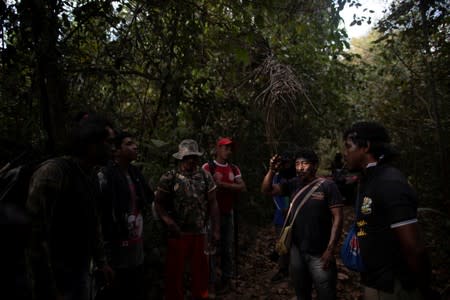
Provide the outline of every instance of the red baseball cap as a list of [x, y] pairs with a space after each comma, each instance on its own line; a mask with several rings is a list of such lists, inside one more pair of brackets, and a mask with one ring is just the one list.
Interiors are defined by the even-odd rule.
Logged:
[[217, 142], [217, 146], [228, 145], [233, 144], [233, 142], [230, 138], [226, 137], [222, 138], [220, 138]]

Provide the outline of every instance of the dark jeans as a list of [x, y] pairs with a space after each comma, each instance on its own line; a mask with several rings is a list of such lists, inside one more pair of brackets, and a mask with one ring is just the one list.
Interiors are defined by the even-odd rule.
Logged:
[[230, 279], [233, 275], [233, 261], [232, 257], [233, 249], [233, 233], [234, 227], [233, 212], [229, 213], [231, 214], [221, 215], [220, 220], [220, 232], [221, 236], [220, 245], [220, 250], [222, 279]]
[[[289, 252], [288, 254], [282, 255], [279, 256], [278, 261], [279, 271], [286, 272], [287, 274], [289, 267]], [[279, 236], [280, 236], [283, 225], [275, 225], [275, 231], [277, 240]]]
[[132, 300], [139, 300], [143, 299], [144, 295], [144, 272], [143, 265], [135, 267], [114, 269], [115, 275], [112, 290], [113, 292], [112, 299], [123, 300], [123, 299]]
[[[220, 268], [222, 276], [221, 280], [225, 281], [230, 279], [233, 275], [233, 262], [232, 258], [233, 248], [233, 238], [234, 228], [233, 215], [231, 212], [230, 214], [220, 215], [220, 238], [221, 236], [218, 252], [217, 254], [220, 256]], [[216, 255], [209, 256], [210, 274], [209, 282], [213, 285], [216, 281], [216, 272], [217, 262]]]
[[290, 274], [296, 294], [298, 300], [311, 300], [312, 286], [313, 284], [318, 294], [318, 300], [336, 300], [337, 269], [335, 261], [332, 262], [327, 270], [322, 270], [322, 264], [320, 260], [320, 256], [315, 256], [300, 252], [297, 247], [293, 244], [290, 251]]
[[62, 295], [64, 300], [89, 300], [90, 280], [88, 268], [84, 270], [78, 270], [68, 269], [55, 271], [54, 275], [56, 281], [58, 292]]

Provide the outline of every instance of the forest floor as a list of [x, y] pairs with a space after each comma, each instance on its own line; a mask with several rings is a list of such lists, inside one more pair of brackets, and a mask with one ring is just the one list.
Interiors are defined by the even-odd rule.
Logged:
[[[277, 264], [269, 259], [275, 242], [275, 233], [269, 224], [264, 228], [252, 229], [241, 226], [240, 231], [240, 250], [237, 267], [238, 275], [232, 282], [231, 290], [228, 294], [215, 297], [223, 300], [242, 299], [276, 300], [280, 299], [295, 300], [295, 291], [288, 280], [276, 283], [272, 283], [270, 279], [277, 272]], [[424, 230], [433, 263], [433, 287], [442, 294], [446, 294], [443, 299], [449, 300], [450, 278], [449, 268], [450, 260], [448, 230], [448, 220], [439, 220], [432, 215], [420, 215], [419, 219]], [[354, 300], [361, 299], [361, 294], [359, 274], [351, 271], [344, 267], [341, 260], [337, 258], [338, 275], [337, 292], [337, 299], [348, 300]], [[351, 226], [353, 214], [351, 207], [345, 207], [344, 232]], [[345, 235], [343, 233], [340, 243], [339, 248]], [[315, 292], [312, 299], [317, 299]]]

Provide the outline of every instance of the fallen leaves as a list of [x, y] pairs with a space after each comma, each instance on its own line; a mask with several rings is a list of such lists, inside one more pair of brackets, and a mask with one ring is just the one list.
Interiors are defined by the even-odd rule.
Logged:
[[[222, 296], [217, 296], [216, 299], [232, 300], [239, 299], [247, 300], [247, 299], [270, 300], [296, 299], [293, 287], [288, 280], [277, 283], [273, 283], [269, 280], [277, 272], [278, 264], [270, 260], [270, 256], [273, 251], [276, 238], [273, 229], [270, 225], [262, 228], [248, 228], [244, 225], [241, 225], [240, 232], [239, 248], [241, 252], [238, 257], [238, 276], [233, 281], [232, 290], [229, 294]], [[336, 261], [338, 270], [337, 281], [337, 299], [344, 300], [357, 300], [362, 299], [362, 291], [360, 285], [360, 278], [358, 273], [348, 270], [342, 263], [336, 251]], [[448, 253], [445, 248], [435, 246], [432, 250], [436, 250], [432, 255], [437, 255], [440, 257], [433, 257], [434, 261], [441, 262], [433, 267], [434, 285], [448, 282], [449, 276], [448, 265]], [[443, 228], [429, 228], [437, 224], [427, 222], [427, 230], [433, 245], [438, 241], [443, 241], [441, 234]], [[344, 222], [344, 232], [346, 232], [353, 221], [354, 215], [352, 207], [344, 207], [344, 213], [345, 217]], [[436, 287], [441, 293], [445, 287], [444, 283], [441, 288]], [[345, 234], [343, 234], [338, 249], [339, 249]], [[313, 293], [313, 299], [317, 299], [316, 293]]]

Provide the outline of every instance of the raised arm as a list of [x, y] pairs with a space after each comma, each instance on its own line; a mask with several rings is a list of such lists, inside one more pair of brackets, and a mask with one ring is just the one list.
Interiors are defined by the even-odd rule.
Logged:
[[278, 184], [273, 184], [273, 178], [278, 170], [279, 170], [281, 163], [280, 156], [278, 155], [274, 155], [270, 160], [269, 164], [269, 168], [262, 182], [261, 187], [261, 192], [265, 194], [272, 195], [279, 195], [281, 192], [281, 186]]

